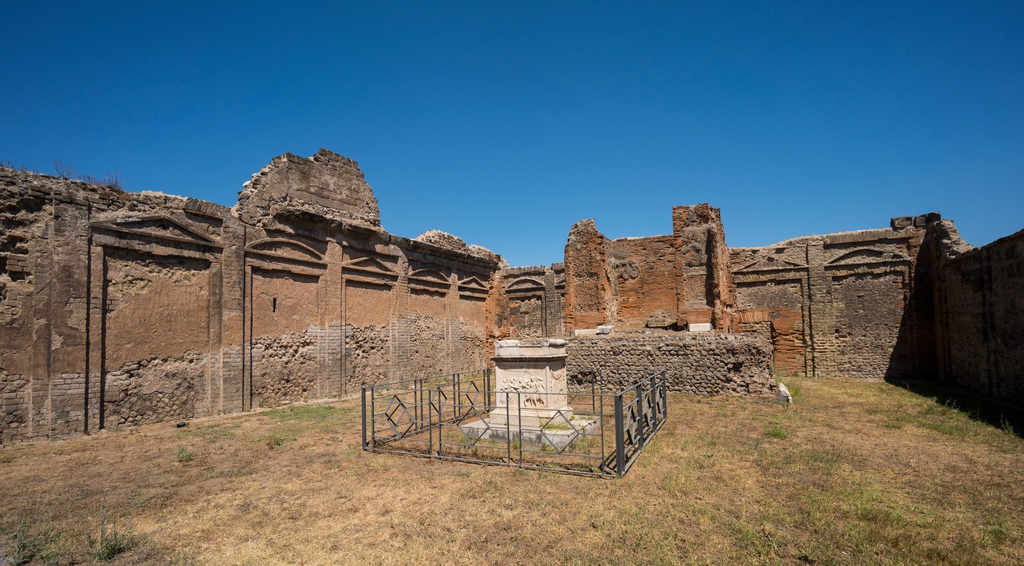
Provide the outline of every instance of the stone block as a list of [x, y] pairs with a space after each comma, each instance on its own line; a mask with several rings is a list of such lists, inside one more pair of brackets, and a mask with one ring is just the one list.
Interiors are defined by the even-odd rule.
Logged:
[[914, 225], [914, 218], [909, 216], [904, 216], [902, 217], [895, 217], [891, 218], [890, 225], [893, 230], [900, 230], [904, 228], [910, 227]]

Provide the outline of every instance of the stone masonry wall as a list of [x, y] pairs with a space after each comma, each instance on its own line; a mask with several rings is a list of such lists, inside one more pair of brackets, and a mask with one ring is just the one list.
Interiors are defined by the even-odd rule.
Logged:
[[631, 333], [569, 338], [567, 348], [567, 375], [572, 379], [579, 377], [582, 372], [600, 370], [605, 392], [617, 390], [663, 369], [668, 371], [669, 388], [674, 391], [700, 395], [768, 395], [776, 386], [770, 372], [771, 344], [755, 334], [731, 334], [670, 332], [646, 334]]
[[496, 272], [504, 265], [500, 256], [452, 237], [419, 241], [393, 236], [380, 228], [376, 199], [355, 162], [323, 149], [310, 159], [286, 153], [247, 182], [235, 209], [197, 200], [149, 192], [135, 193], [32, 173], [0, 168], [0, 442], [62, 436], [110, 427], [184, 419], [351, 393], [364, 384], [482, 368], [491, 331], [487, 305]]
[[947, 380], [970, 388], [989, 396], [1024, 405], [1024, 230], [983, 247], [957, 254], [947, 254], [942, 265], [937, 305], [938, 319], [944, 330], [939, 348], [942, 376]]
[[597, 229], [593, 219], [578, 222], [571, 228], [565, 250], [565, 321], [567, 330], [580, 330], [602, 325], [615, 325], [621, 328], [668, 328], [690, 329], [690, 325], [709, 326], [720, 332], [731, 332], [736, 298], [721, 219], [720, 210], [704, 203], [692, 206], [673, 207], [673, 235], [608, 240]]
[[494, 309], [493, 318], [493, 331], [495, 339], [562, 337], [565, 333], [565, 273], [564, 264], [558, 263], [550, 266], [534, 266], [503, 269], [497, 276], [492, 292]]
[[797, 238], [762, 248], [731, 248], [732, 275], [737, 289], [736, 329], [768, 333], [774, 345], [776, 373], [833, 377], [912, 379], [928, 376], [934, 354], [934, 321], [923, 304], [914, 301], [919, 288], [928, 288], [930, 281], [927, 270], [918, 269], [918, 259], [929, 226], [942, 220], [937, 213], [911, 218], [892, 219], [890, 228]]

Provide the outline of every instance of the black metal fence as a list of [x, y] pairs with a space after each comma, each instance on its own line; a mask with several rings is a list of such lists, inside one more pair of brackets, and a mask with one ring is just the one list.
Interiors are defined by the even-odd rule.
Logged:
[[595, 372], [570, 381], [568, 394], [493, 390], [493, 370], [480, 370], [435, 377], [362, 387], [362, 445], [364, 450], [476, 463], [497, 464], [604, 477], [622, 477], [630, 468], [644, 447], [665, 422], [667, 415], [667, 378], [664, 370], [616, 392], [603, 392], [599, 373]]

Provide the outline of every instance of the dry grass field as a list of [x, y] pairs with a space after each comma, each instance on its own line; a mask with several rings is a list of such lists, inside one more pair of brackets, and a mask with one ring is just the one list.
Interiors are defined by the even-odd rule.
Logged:
[[338, 563], [573, 564], [777, 564], [1024, 564], [1024, 443], [1008, 421], [985, 422], [940, 392], [914, 392], [885, 382], [787, 379], [796, 396], [791, 408], [765, 399], [670, 397], [668, 422], [623, 480], [609, 480], [361, 452], [357, 400], [275, 410], [196, 423], [180, 430], [167, 423], [58, 441], [5, 446], [0, 451], [0, 564], [334, 564]]

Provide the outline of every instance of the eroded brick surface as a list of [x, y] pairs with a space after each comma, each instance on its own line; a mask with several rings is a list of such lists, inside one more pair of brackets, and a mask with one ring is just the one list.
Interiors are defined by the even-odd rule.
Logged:
[[[938, 213], [892, 219], [888, 228], [796, 238], [765, 247], [727, 249], [720, 210], [705, 204], [673, 207], [671, 235], [608, 240], [589, 219], [571, 227], [562, 264], [511, 268], [495, 253], [434, 229], [410, 240], [382, 230], [376, 198], [355, 162], [323, 149], [310, 159], [285, 153], [248, 181], [235, 208], [153, 192], [137, 193], [0, 168], [0, 442], [73, 434], [109, 427], [183, 419], [353, 393], [363, 385], [477, 369], [489, 364], [496, 339], [560, 337], [601, 325], [616, 327], [611, 335], [573, 338], [569, 350], [573, 371], [598, 368], [617, 386], [668, 368], [674, 389], [697, 394], [764, 394], [773, 387], [772, 374], [901, 379], [938, 379], [971, 387], [992, 396], [1024, 404], [1024, 282], [1024, 231], [973, 250]], [[688, 333], [707, 326], [712, 333]]]
[[366, 384], [483, 368], [489, 329], [486, 306], [493, 280], [504, 261], [491, 251], [435, 234], [420, 241], [393, 236], [380, 229], [376, 199], [355, 162], [323, 149], [311, 159], [285, 154], [252, 177], [233, 209], [206, 202], [150, 192], [134, 193], [7, 169], [0, 173], [0, 441], [59, 436], [110, 427], [183, 419], [353, 393]]

